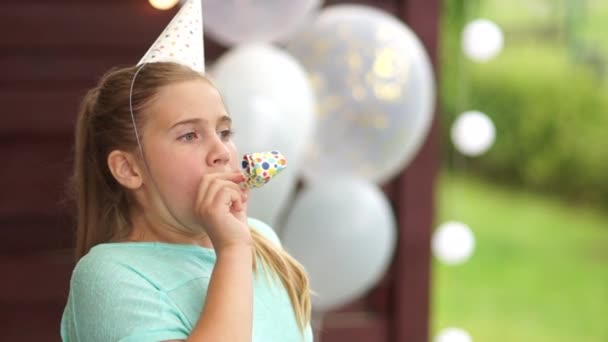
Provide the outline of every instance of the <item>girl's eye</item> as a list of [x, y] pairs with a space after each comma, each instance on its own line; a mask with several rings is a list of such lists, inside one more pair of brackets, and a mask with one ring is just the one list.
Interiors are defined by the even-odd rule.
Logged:
[[230, 140], [232, 137], [234, 133], [234, 131], [230, 129], [228, 129], [220, 132], [220, 136], [222, 140]]
[[197, 139], [198, 137], [197, 133], [195, 132], [189, 132], [179, 137], [179, 139], [188, 142], [193, 141]]

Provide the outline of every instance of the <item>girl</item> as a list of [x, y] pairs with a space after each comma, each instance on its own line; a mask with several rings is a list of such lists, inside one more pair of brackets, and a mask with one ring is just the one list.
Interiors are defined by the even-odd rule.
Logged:
[[230, 341], [290, 342], [312, 341], [308, 279], [301, 265], [282, 249], [272, 229], [259, 221], [247, 218], [247, 191], [238, 185], [243, 179], [235, 146], [231, 139], [231, 120], [215, 87], [200, 73], [180, 64], [162, 62], [110, 71], [83, 99], [76, 127], [76, 150], [73, 183], [78, 210], [77, 251], [78, 262], [72, 276], [68, 301], [61, 322], [62, 341]]

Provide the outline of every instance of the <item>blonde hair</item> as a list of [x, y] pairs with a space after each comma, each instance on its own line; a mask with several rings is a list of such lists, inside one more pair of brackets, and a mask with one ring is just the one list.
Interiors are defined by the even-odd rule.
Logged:
[[[145, 118], [141, 113], [160, 88], [173, 83], [200, 79], [210, 83], [203, 75], [188, 68], [174, 63], [152, 63], [147, 65], [138, 72], [136, 67], [129, 67], [111, 70], [103, 76], [98, 85], [87, 92], [82, 101], [78, 116], [75, 135], [75, 159], [72, 189], [77, 208], [76, 258], [80, 260], [94, 245], [112, 241], [119, 241], [127, 237], [130, 231], [129, 202], [127, 191], [114, 179], [107, 164], [108, 153], [116, 149], [135, 151], [137, 144], [129, 104], [131, 102], [136, 125], [142, 128]], [[254, 259], [253, 269], [257, 271], [255, 260], [259, 258], [267, 269], [279, 278], [288, 293], [301, 333], [310, 321], [311, 304], [308, 278], [303, 267], [283, 249], [268, 240], [255, 230], [251, 229], [253, 241]], [[130, 94], [131, 84], [137, 72], [136, 85]]]

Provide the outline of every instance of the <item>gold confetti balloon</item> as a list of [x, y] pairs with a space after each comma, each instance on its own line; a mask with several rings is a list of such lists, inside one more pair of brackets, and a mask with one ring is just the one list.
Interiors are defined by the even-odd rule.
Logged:
[[286, 48], [307, 70], [317, 97], [318, 107], [318, 119], [316, 135], [309, 145], [308, 161], [302, 171], [305, 178], [310, 181], [325, 177], [348, 173], [379, 183], [385, 182], [402, 170], [416, 154], [428, 133], [433, 116], [435, 97], [435, 85], [432, 67], [425, 49], [414, 33], [402, 22], [389, 14], [377, 9], [360, 5], [336, 5], [325, 8], [310, 27], [292, 38]]

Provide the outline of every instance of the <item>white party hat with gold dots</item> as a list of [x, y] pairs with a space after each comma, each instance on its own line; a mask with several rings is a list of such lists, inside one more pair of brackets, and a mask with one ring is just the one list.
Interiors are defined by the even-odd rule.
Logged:
[[205, 70], [203, 38], [203, 26], [202, 7], [201, 0], [187, 0], [162, 33], [139, 62], [138, 66], [145, 63], [164, 62], [173, 62], [187, 66], [196, 71], [203, 73]]

